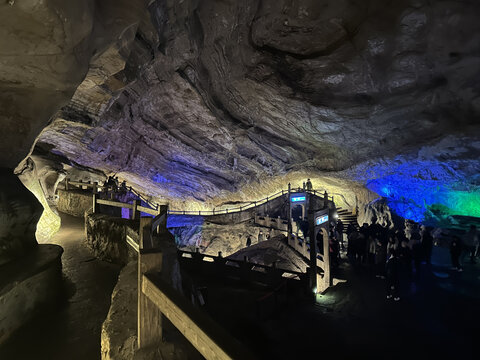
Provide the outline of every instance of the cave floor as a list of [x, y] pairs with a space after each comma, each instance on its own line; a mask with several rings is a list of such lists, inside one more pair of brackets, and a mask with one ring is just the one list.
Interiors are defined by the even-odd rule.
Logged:
[[336, 277], [348, 280], [330, 289], [324, 294], [310, 297], [294, 295], [265, 303], [260, 318], [255, 305], [255, 300], [265, 293], [214, 282], [210, 279], [204, 279], [199, 282], [208, 288], [207, 312], [234, 336], [258, 354], [260, 359], [310, 359], [331, 356], [338, 359], [472, 359], [474, 352], [478, 352], [478, 343], [480, 331], [480, 264], [465, 264], [463, 273], [450, 270], [449, 249], [435, 247], [431, 267], [423, 263], [419, 277], [404, 286], [401, 301], [386, 300], [385, 280], [376, 278], [372, 270], [365, 266], [352, 266], [344, 259], [336, 271]]
[[68, 299], [62, 302], [57, 309], [37, 317], [24, 326], [10, 341], [0, 348], [0, 359], [5, 360], [41, 360], [45, 359], [52, 360], [79, 359], [83, 360], [100, 359], [100, 349], [101, 327], [110, 306], [110, 298], [120, 270], [120, 266], [109, 263], [96, 259], [85, 244], [84, 223], [83, 218], [78, 218], [61, 213], [62, 225], [61, 229], [52, 239], [51, 243], [58, 244], [64, 248], [62, 260], [67, 295]]

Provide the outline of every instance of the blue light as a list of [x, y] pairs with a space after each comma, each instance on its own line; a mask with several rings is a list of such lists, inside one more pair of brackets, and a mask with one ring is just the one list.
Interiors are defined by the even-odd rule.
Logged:
[[320, 216], [315, 219], [315, 221], [316, 225], [320, 225], [324, 223], [328, 222], [329, 217], [327, 216], [329, 215], [322, 215], [324, 216]]
[[158, 173], [152, 177], [152, 180], [158, 183], [169, 183], [172, 182], [168, 179], [164, 177]]
[[479, 173], [480, 162], [470, 163], [459, 160], [452, 160], [443, 162], [423, 160], [413, 160], [407, 161], [403, 158], [399, 158], [393, 161], [370, 167], [366, 173], [358, 174], [357, 179], [365, 181], [368, 188], [386, 199], [390, 208], [400, 216], [419, 222], [437, 222], [451, 215], [457, 215], [480, 216], [480, 187], [478, 179], [475, 174]]
[[297, 197], [292, 197], [291, 200], [291, 202], [302, 202], [306, 200], [306, 197], [304, 196], [295, 196]]

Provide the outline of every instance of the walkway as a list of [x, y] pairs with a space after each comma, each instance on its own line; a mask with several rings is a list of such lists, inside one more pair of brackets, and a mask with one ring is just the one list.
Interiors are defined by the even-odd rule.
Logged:
[[62, 257], [63, 271], [66, 277], [66, 286], [69, 298], [58, 310], [35, 319], [23, 329], [18, 332], [16, 337], [9, 343], [0, 349], [0, 359], [5, 360], [58, 360], [91, 360], [100, 359], [100, 344], [101, 326], [110, 306], [110, 297], [121, 267], [96, 259], [86, 246], [84, 240], [84, 224], [83, 219], [61, 213], [62, 227], [52, 240], [52, 243], [60, 245], [65, 249]]

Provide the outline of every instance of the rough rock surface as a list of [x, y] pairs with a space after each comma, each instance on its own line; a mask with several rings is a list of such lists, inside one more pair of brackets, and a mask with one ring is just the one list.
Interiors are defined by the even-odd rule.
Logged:
[[[341, 170], [370, 159], [394, 156], [410, 148], [417, 149], [450, 133], [464, 131], [469, 127], [478, 128], [480, 89], [474, 79], [479, 77], [478, 41], [480, 5], [476, 2], [378, 1], [295, 1], [201, 2], [193, 1], [152, 1], [149, 9], [159, 36], [155, 42], [140, 41], [138, 31], [123, 73], [137, 80], [109, 97], [94, 97], [103, 104], [96, 110], [72, 102], [41, 136], [39, 141], [53, 144], [56, 151], [84, 165], [117, 173], [147, 193], [169, 199], [208, 200], [222, 195], [222, 191], [237, 191], [247, 184], [266, 182], [293, 170], [304, 170], [310, 174]], [[82, 88], [79, 99], [91, 96]]]
[[92, 194], [86, 191], [78, 190], [68, 190], [58, 189], [58, 198], [57, 207], [59, 211], [78, 217], [84, 217], [85, 212], [91, 210], [93, 205], [93, 198]]
[[187, 225], [180, 227], [171, 228], [170, 231], [174, 234], [176, 243], [179, 248], [183, 248], [187, 250], [195, 251], [195, 248], [199, 248], [200, 252], [210, 255], [217, 256], [219, 251], [222, 251], [222, 256], [226, 257], [246, 247], [246, 241], [249, 234], [252, 238], [252, 244], [257, 243], [260, 230], [265, 230], [264, 228], [258, 227], [247, 223], [241, 224], [221, 225], [206, 223], [205, 224]]
[[271, 266], [275, 262], [277, 268], [305, 273], [308, 265], [302, 257], [285, 243], [285, 236], [279, 236], [272, 239], [258, 243], [246, 248], [242, 249], [235, 253], [229, 256], [229, 258], [240, 260], [243, 260], [246, 255], [250, 262]]
[[111, 305], [107, 316], [102, 326], [101, 341], [101, 356], [102, 360], [125, 360], [132, 359], [137, 348], [137, 306], [131, 306], [137, 303], [138, 273], [138, 265], [136, 261], [132, 261], [125, 266], [120, 273], [118, 280], [112, 294]]
[[132, 232], [132, 228], [138, 228], [138, 222], [131, 220], [111, 217], [107, 215], [97, 214], [87, 214], [85, 218], [85, 223], [86, 241], [87, 245], [99, 259], [123, 265], [137, 258], [137, 253], [126, 243], [126, 234]]
[[[129, 54], [122, 52], [123, 47], [134, 34], [145, 9], [143, 1], [116, 1], [74, 0], [67, 2], [55, 0], [43, 1], [4, 1], [0, 3], [0, 106], [3, 110], [0, 116], [3, 131], [9, 134], [0, 145], [0, 165], [13, 168], [28, 154], [36, 137], [47, 124], [53, 114], [61, 107], [67, 104], [87, 73], [92, 71], [92, 66], [98, 58], [116, 52], [125, 57]], [[115, 64], [110, 63], [108, 67], [113, 68]]]
[[[49, 21], [24, 42], [24, 32], [7, 31], [4, 37], [8, 75], [1, 73], [9, 90], [29, 94], [29, 102], [19, 95], [1, 97], [8, 103], [7, 124], [20, 117], [25, 140], [18, 142], [25, 150], [32, 137], [46, 122], [46, 115], [33, 109], [49, 95], [50, 103], [41, 110], [50, 113], [61, 104], [66, 104], [38, 138], [38, 144], [50, 145], [52, 153], [62, 155], [79, 165], [115, 174], [146, 194], [168, 201], [178, 208], [214, 207], [223, 202], [256, 200], [285, 187], [287, 178], [300, 184], [307, 177], [344, 177], [364, 185], [376, 179], [376, 171], [370, 171], [367, 179], [359, 173], [381, 162], [415, 164], [416, 154], [433, 145], [439, 152], [425, 155], [425, 164], [456, 162], [459, 156], [443, 139], [449, 134], [459, 142], [478, 143], [480, 110], [479, 3], [475, 1], [447, 1], [403, 0], [395, 1], [281, 0], [219, 1], [175, 0], [74, 2], [66, 17], [72, 27], [82, 18], [78, 33], [72, 34], [69, 27], [61, 27], [51, 11], [62, 6], [51, 0], [34, 7], [27, 5], [1, 5], [8, 24], [23, 15], [15, 28], [25, 26], [33, 15]], [[477, 185], [471, 174], [454, 167], [453, 171], [460, 182]], [[478, 147], [472, 146], [473, 155], [464, 161], [478, 173]], [[45, 70], [45, 63], [51, 64], [52, 49], [62, 49], [61, 56], [53, 58], [60, 66]], [[396, 173], [410, 177], [411, 171], [393, 166]], [[80, 52], [77, 64], [71, 64], [71, 51]], [[455, 211], [462, 207], [461, 201], [451, 200]], [[47, 93], [52, 89], [62, 94], [60, 99]], [[31, 113], [17, 115], [19, 106]], [[416, 218], [406, 209], [401, 215]], [[42, 92], [31, 84], [43, 84]], [[9, 166], [18, 157], [7, 158]], [[43, 45], [31, 49], [35, 41]], [[72, 100], [65, 103], [76, 87]], [[32, 58], [39, 67], [32, 69]], [[31, 120], [33, 112], [39, 121]], [[47, 48], [48, 54], [38, 53]]]
[[42, 208], [40, 204], [32, 193], [28, 191], [18, 178], [13, 173], [10, 169], [0, 168], [0, 265], [19, 257], [34, 249], [37, 244], [35, 236], [36, 225], [42, 213]]
[[0, 345], [4, 342], [19, 328], [43, 310], [52, 308], [57, 302], [62, 291], [61, 255], [64, 251], [60, 246], [52, 245], [40, 245], [33, 251], [22, 259], [8, 264], [0, 265]]

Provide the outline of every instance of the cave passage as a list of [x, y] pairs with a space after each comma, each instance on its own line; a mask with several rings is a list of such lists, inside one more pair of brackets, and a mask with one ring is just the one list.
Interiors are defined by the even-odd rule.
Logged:
[[96, 259], [86, 246], [85, 242], [84, 219], [60, 213], [62, 224], [60, 231], [49, 242], [62, 246], [64, 250], [62, 258], [65, 292], [67, 297], [47, 313], [38, 316], [23, 326], [8, 343], [0, 346], [0, 359], [5, 360], [33, 359], [46, 360], [63, 360], [67, 359], [78, 360], [100, 359], [101, 353], [100, 349], [101, 327], [109, 309], [111, 293], [116, 282], [120, 266]]

